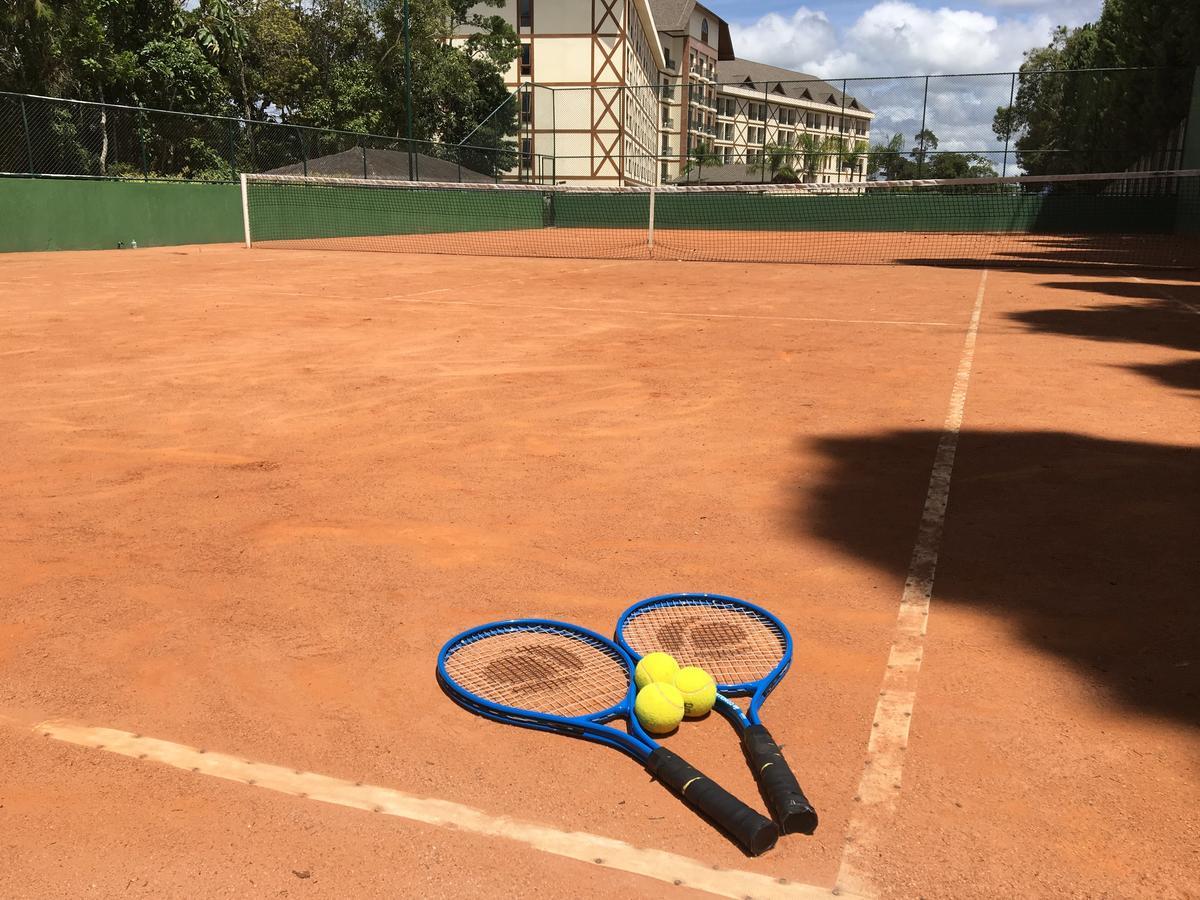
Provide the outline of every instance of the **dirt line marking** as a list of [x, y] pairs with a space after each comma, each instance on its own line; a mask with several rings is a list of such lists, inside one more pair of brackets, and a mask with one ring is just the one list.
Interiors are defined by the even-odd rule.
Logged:
[[935, 576], [957, 446], [962, 423], [988, 274], [987, 269], [982, 272], [927, 490], [927, 494], [899, 608], [895, 632], [876, 707], [864, 767], [848, 829], [837, 884], [839, 888], [868, 896], [878, 892], [867, 870], [873, 849], [879, 846], [898, 801]]
[[[378, 813], [445, 828], [514, 841], [546, 853], [646, 877], [728, 898], [780, 898], [784, 900], [826, 900], [834, 896], [834, 890], [793, 882], [759, 873], [715, 868], [709, 864], [672, 853], [636, 847], [622, 841], [581, 832], [567, 832], [507, 817], [498, 817], [458, 803], [409, 795], [395, 790], [262, 763], [112, 729], [49, 721], [32, 726], [32, 731], [60, 741], [151, 762], [311, 800]], [[15, 724], [14, 720], [0, 716], [0, 723]]]

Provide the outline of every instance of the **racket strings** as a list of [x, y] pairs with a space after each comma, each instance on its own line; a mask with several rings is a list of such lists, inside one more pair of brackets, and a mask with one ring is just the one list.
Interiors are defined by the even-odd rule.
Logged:
[[674, 656], [681, 666], [698, 666], [709, 672], [719, 685], [738, 685], [756, 682], [770, 675], [783, 658], [786, 650], [786, 640], [775, 623], [749, 609], [728, 604], [676, 602], [645, 607], [625, 622], [621, 637], [639, 656], [660, 650]]
[[452, 650], [445, 661], [446, 673], [461, 689], [483, 700], [532, 712], [565, 717], [587, 716], [609, 709], [625, 701], [629, 687], [629, 673], [624, 661], [606, 648], [588, 641], [581, 635], [547, 627], [538, 629], [515, 629], [491, 631], [476, 635]]

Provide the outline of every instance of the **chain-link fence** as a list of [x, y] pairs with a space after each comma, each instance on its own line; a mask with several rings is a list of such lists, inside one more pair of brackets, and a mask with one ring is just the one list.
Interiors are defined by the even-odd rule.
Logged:
[[294, 125], [0, 93], [0, 173], [152, 179], [233, 180], [242, 172], [439, 181], [517, 180], [541, 183], [810, 182], [1120, 171], [1136, 168], [1178, 168], [1182, 162], [1193, 70], [1120, 69], [779, 81], [778, 70], [734, 61], [745, 69], [738, 81], [724, 80], [724, 67], [679, 67], [656, 85], [632, 86], [598, 84], [579, 88], [522, 83], [493, 115], [516, 104], [518, 132], [499, 136], [488, 116], [458, 145]]
[[517, 147], [508, 140], [489, 147], [472, 144], [454, 145], [264, 121], [256, 121], [6, 93], [0, 92], [0, 174], [118, 178], [235, 181], [241, 173], [271, 173], [439, 181], [494, 181], [506, 175], [517, 166]]
[[565, 181], [618, 178], [638, 184], [696, 180], [702, 170], [714, 181], [723, 168], [726, 180], [820, 180], [945, 178], [1124, 171], [1152, 158], [1161, 169], [1180, 166], [1194, 69], [1110, 69], [778, 81], [778, 71], [734, 61], [746, 71], [739, 81], [722, 81], [724, 62], [711, 69], [683, 67], [656, 86], [597, 85], [582, 87], [520, 86], [522, 152], [553, 161], [552, 177]]

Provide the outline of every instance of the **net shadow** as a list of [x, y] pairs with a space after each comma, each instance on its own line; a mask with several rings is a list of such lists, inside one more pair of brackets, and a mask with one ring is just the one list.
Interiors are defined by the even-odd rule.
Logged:
[[[1108, 440], [1073, 433], [967, 431], [961, 435], [933, 605], [961, 603], [1012, 623], [1015, 632], [1036, 649], [1068, 662], [1084, 681], [1102, 689], [1112, 701], [1136, 711], [1200, 726], [1200, 668], [1194, 661], [1200, 634], [1200, 557], [1193, 546], [1200, 526], [1200, 448]], [[794, 515], [794, 529], [806, 537], [815, 536], [903, 580], [940, 432], [930, 429], [815, 439], [827, 473]]]

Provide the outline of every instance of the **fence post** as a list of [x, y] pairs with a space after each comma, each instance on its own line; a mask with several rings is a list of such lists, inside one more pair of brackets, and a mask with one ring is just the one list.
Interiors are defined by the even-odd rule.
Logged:
[[236, 130], [238, 126], [238, 120], [234, 119], [229, 121], [228, 136], [228, 144], [230, 171], [235, 175], [239, 174], [238, 169], [236, 153]]
[[25, 97], [21, 97], [20, 102], [23, 130], [27, 153], [29, 174], [33, 175], [37, 174], [34, 158], [25, 101]]
[[769, 170], [769, 162], [767, 156], [767, 148], [768, 144], [767, 133], [769, 83], [764, 82], [764, 92], [763, 103], [761, 113], [762, 136], [761, 149], [762, 157], [760, 161], [761, 165], [760, 172], [760, 183], [766, 182]]
[[306, 178], [308, 175], [308, 157], [304, 133], [300, 128], [296, 128], [295, 131], [299, 141], [302, 160], [302, 173]]
[[363, 174], [363, 180], [369, 180], [368, 167], [368, 158], [365, 143], [361, 135], [358, 140], [362, 158]]
[[[1194, 73], [1189, 109], [1185, 123], [1180, 166], [1184, 169], [1200, 169], [1200, 65]], [[1178, 230], [1185, 233], [1200, 234], [1200, 185], [1196, 177], [1181, 180], [1181, 201], [1178, 205]]]
[[927, 105], [929, 81], [929, 76], [924, 76], [924, 92], [921, 127], [918, 143], [919, 150], [918, 155], [918, 178], [922, 177], [925, 154], [925, 138]]
[[1002, 168], [1002, 177], [1006, 177], [1007, 161], [1012, 131], [1012, 126], [1013, 106], [1015, 99], [1015, 89], [1017, 77], [1017, 73], [1013, 71], [1010, 89], [1010, 101], [1007, 110], [1007, 123], [1003, 161]]
[[142, 165], [143, 180], [148, 182], [148, 160], [146, 144], [145, 111], [139, 104], [138, 123], [138, 131], [141, 161]]
[[841, 118], [839, 122], [838, 155], [836, 167], [835, 180], [840, 182], [844, 164], [843, 150], [849, 150], [849, 142], [846, 136], [847, 132], [845, 110], [846, 112], [846, 98], [847, 80], [843, 78], [842, 85]]

